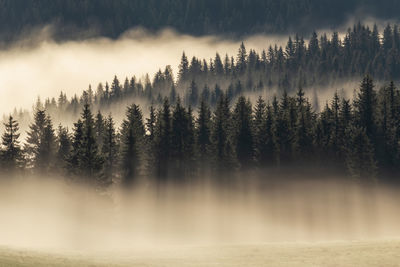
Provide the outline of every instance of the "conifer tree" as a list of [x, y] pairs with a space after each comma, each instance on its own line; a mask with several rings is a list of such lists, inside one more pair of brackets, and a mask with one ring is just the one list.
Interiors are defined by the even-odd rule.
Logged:
[[42, 164], [40, 152], [42, 152], [41, 143], [44, 138], [44, 131], [46, 124], [46, 115], [45, 110], [41, 109], [36, 109], [34, 116], [34, 122], [29, 126], [29, 130], [27, 133], [27, 137], [26, 144], [24, 148], [27, 159], [28, 168], [43, 167]]
[[172, 113], [171, 143], [171, 154], [172, 174], [174, 178], [179, 179], [183, 178], [184, 174], [185, 154], [185, 140], [187, 133], [188, 128], [188, 124], [187, 115], [185, 109], [181, 104], [179, 97]]
[[126, 117], [122, 124], [121, 137], [121, 165], [122, 181], [125, 186], [132, 186], [136, 182], [138, 178], [141, 173], [141, 168], [142, 164], [143, 156], [142, 152], [144, 148], [143, 145], [144, 140], [145, 130], [143, 122], [143, 116], [139, 106], [134, 104], [129, 106], [126, 113]]
[[1, 161], [3, 168], [3, 170], [8, 172], [12, 174], [14, 172], [18, 170], [22, 167], [22, 159], [23, 161], [22, 153], [19, 142], [19, 138], [20, 134], [18, 133], [19, 127], [18, 122], [10, 115], [6, 123], [4, 123], [5, 131], [2, 136], [2, 144], [3, 148], [1, 152]]
[[365, 129], [358, 126], [353, 126], [348, 129], [349, 133], [348, 132], [349, 139], [347, 144], [346, 155], [346, 164], [349, 172], [352, 177], [360, 181], [365, 182], [371, 182], [375, 180], [377, 172], [377, 167], [376, 162], [374, 158], [374, 149], [372, 143], [370, 142]]
[[251, 166], [253, 159], [254, 154], [252, 126], [252, 109], [251, 104], [249, 100], [246, 101], [245, 97], [240, 96], [236, 103], [234, 110], [232, 119], [234, 124], [234, 140], [238, 162], [243, 170]]
[[364, 128], [367, 135], [371, 142], [374, 144], [375, 140], [373, 140], [376, 133], [376, 110], [377, 100], [376, 93], [374, 90], [374, 85], [372, 79], [368, 76], [366, 76], [361, 83], [360, 90], [357, 95], [357, 97], [354, 101], [354, 106], [355, 110], [356, 121], [361, 128]]
[[113, 119], [110, 113], [105, 122], [105, 131], [103, 137], [102, 156], [104, 160], [103, 172], [105, 185], [112, 183], [116, 175], [116, 169], [118, 161], [118, 150], [117, 137]]
[[66, 167], [66, 163], [69, 157], [70, 157], [71, 148], [71, 144], [70, 135], [69, 137], [68, 129], [63, 127], [60, 124], [57, 130], [57, 142], [58, 146], [57, 151], [57, 165], [60, 170], [63, 171], [64, 167]]
[[212, 150], [214, 167], [219, 174], [222, 174], [226, 172], [232, 171], [235, 165], [235, 161], [234, 152], [232, 145], [231, 138], [231, 113], [229, 107], [229, 101], [226, 95], [222, 93], [218, 101], [216, 109], [214, 112], [212, 122], [211, 144]]
[[81, 116], [82, 122], [82, 130], [81, 151], [80, 156], [78, 159], [78, 163], [80, 174], [85, 182], [92, 183], [99, 186], [103, 184], [101, 173], [102, 165], [103, 161], [102, 159], [96, 142], [94, 124], [94, 119], [92, 114], [90, 108], [89, 104], [85, 103]]
[[105, 130], [105, 121], [102, 114], [101, 114], [100, 110], [99, 110], [96, 116], [94, 124], [95, 135], [96, 143], [98, 146], [99, 151], [101, 151], [104, 139]]
[[158, 182], [165, 182], [170, 174], [169, 166], [170, 162], [171, 148], [171, 114], [169, 101], [165, 97], [161, 110], [158, 111], [156, 123], [154, 142], [154, 152], [153, 159], [154, 161], [155, 175]]
[[200, 170], [203, 172], [205, 167], [206, 169], [210, 161], [210, 156], [211, 134], [211, 112], [206, 102], [202, 98], [198, 112], [198, 116], [196, 120], [196, 142], [199, 159]]

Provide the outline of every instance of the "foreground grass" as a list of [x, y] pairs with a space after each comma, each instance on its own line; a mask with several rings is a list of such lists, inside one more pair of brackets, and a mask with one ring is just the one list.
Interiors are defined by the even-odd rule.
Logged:
[[291, 243], [285, 244], [233, 245], [195, 247], [185, 247], [151, 250], [136, 250], [114, 253], [48, 253], [4, 248], [0, 248], [0, 266], [130, 266], [172, 266], [176, 267], [183, 266], [279, 266], [379, 266], [400, 266], [400, 241], [372, 241], [370, 242], [341, 242], [305, 244], [306, 243], [296, 244]]

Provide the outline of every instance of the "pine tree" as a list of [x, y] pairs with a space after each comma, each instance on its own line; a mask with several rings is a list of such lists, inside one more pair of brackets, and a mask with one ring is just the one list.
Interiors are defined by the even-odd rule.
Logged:
[[98, 112], [95, 119], [94, 126], [96, 143], [98, 146], [99, 151], [101, 151], [103, 145], [105, 130], [105, 121], [100, 111], [98, 111]]
[[184, 151], [185, 147], [185, 140], [187, 133], [188, 127], [188, 123], [185, 109], [181, 104], [179, 97], [172, 113], [171, 143], [171, 154], [172, 174], [174, 178], [178, 180], [184, 178], [184, 173], [185, 155]]
[[28, 168], [42, 168], [43, 161], [41, 161], [41, 157], [40, 153], [42, 152], [41, 146], [41, 142], [44, 138], [44, 131], [46, 124], [46, 115], [45, 110], [41, 109], [36, 109], [34, 116], [34, 122], [29, 126], [29, 130], [27, 133], [27, 137], [26, 144], [24, 148], [27, 159]]
[[236, 148], [236, 152], [238, 161], [242, 169], [249, 168], [253, 162], [254, 150], [253, 146], [252, 119], [252, 109], [250, 101], [246, 101], [245, 97], [240, 96], [236, 103], [233, 114], [234, 134], [234, 141]]
[[68, 174], [72, 176], [76, 176], [80, 174], [81, 174], [81, 163], [82, 165], [81, 158], [83, 157], [82, 153], [83, 133], [83, 124], [81, 119], [79, 119], [74, 125], [72, 140], [71, 145], [72, 148], [69, 156], [67, 159], [67, 164]]
[[102, 156], [104, 160], [103, 172], [105, 185], [108, 185], [112, 183], [116, 175], [116, 169], [118, 161], [118, 150], [117, 137], [113, 119], [110, 113], [105, 122], [105, 131], [103, 137]]
[[218, 101], [216, 109], [214, 112], [212, 122], [211, 143], [213, 158], [214, 167], [219, 174], [223, 174], [233, 170], [235, 166], [235, 162], [234, 151], [232, 147], [231, 136], [231, 113], [229, 107], [229, 101], [226, 95], [222, 93]]
[[210, 154], [211, 136], [210, 138], [211, 132], [211, 112], [206, 102], [202, 99], [198, 112], [198, 116], [196, 120], [196, 142], [199, 159], [199, 163], [201, 172], [204, 173], [204, 169], [207, 168], [210, 161]]
[[356, 121], [361, 128], [364, 128], [368, 137], [373, 144], [375, 143], [374, 137], [376, 133], [376, 112], [377, 100], [376, 93], [374, 90], [374, 85], [372, 79], [367, 75], [363, 80], [360, 87], [360, 91], [358, 92], [357, 97], [354, 101], [355, 113], [356, 117]]
[[2, 144], [3, 148], [1, 152], [1, 161], [3, 168], [3, 170], [7, 172], [12, 174], [14, 172], [18, 170], [22, 167], [22, 153], [19, 142], [19, 138], [20, 134], [18, 132], [19, 126], [16, 120], [10, 115], [7, 122], [4, 123], [5, 131], [2, 136]]
[[[278, 151], [276, 142], [275, 131], [275, 118], [272, 107], [268, 104], [266, 107], [266, 112], [265, 117], [262, 121], [261, 127], [257, 135], [257, 143], [255, 153], [256, 159], [260, 167], [269, 167], [274, 165], [277, 161], [276, 156], [277, 158]], [[257, 117], [257, 111], [256, 114]]]
[[164, 99], [163, 105], [161, 109], [158, 113], [156, 122], [154, 144], [154, 154], [153, 156], [155, 172], [155, 176], [158, 182], [164, 182], [167, 180], [170, 173], [169, 168], [170, 163], [171, 147], [171, 116], [170, 105], [168, 99]]
[[346, 157], [346, 164], [349, 172], [352, 177], [360, 181], [365, 182], [370, 182], [376, 179], [377, 170], [377, 166], [374, 157], [374, 148], [367, 135], [366, 130], [360, 127], [357, 126], [348, 128], [349, 134], [348, 132], [349, 139], [347, 144]]
[[67, 160], [70, 156], [71, 148], [71, 142], [70, 137], [68, 131], [68, 129], [63, 127], [60, 124], [57, 130], [57, 164], [58, 168], [62, 171], [66, 165]]
[[54, 172], [56, 168], [56, 164], [55, 159], [57, 151], [57, 141], [51, 119], [48, 115], [47, 117], [42, 140], [41, 139], [40, 146], [38, 152], [38, 157], [36, 161], [36, 167], [40, 168], [42, 172], [47, 173]]
[[239, 72], [239, 73], [243, 73], [246, 69], [247, 61], [247, 54], [245, 46], [243, 42], [242, 42], [239, 49], [237, 57], [237, 68]]
[[51, 170], [55, 169], [56, 142], [56, 138], [51, 119], [50, 117], [46, 115], [45, 111], [39, 109], [35, 111], [34, 119], [34, 123], [30, 125], [30, 129], [28, 133], [27, 141], [25, 146], [25, 150], [27, 157], [28, 163], [28, 167], [34, 169], [35, 172], [43, 173], [47, 173]]
[[94, 120], [93, 116], [91, 112], [89, 104], [86, 103], [84, 106], [81, 117], [82, 121], [82, 131], [81, 152], [79, 160], [79, 170], [81, 175], [85, 182], [93, 183], [93, 184], [101, 186], [103, 183], [101, 175], [102, 164], [103, 162], [99, 152], [95, 137]]
[[121, 133], [121, 163], [122, 183], [126, 186], [132, 186], [136, 182], [138, 178], [141, 173], [141, 166], [143, 158], [142, 152], [144, 148], [144, 142], [145, 130], [143, 122], [143, 116], [139, 106], [134, 104], [127, 108], [126, 119], [123, 121]]
[[189, 67], [189, 63], [187, 58], [185, 54], [185, 52], [183, 52], [181, 59], [181, 64], [180, 62], [178, 76], [179, 82], [184, 82], [186, 81], [188, 77]]
[[111, 98], [115, 99], [113, 100], [118, 100], [121, 96], [122, 95], [122, 91], [120, 83], [117, 77], [118, 76], [114, 76], [114, 78], [111, 87]]
[[189, 90], [189, 105], [194, 106], [196, 107], [198, 103], [199, 94], [197, 86], [194, 80], [192, 80]]

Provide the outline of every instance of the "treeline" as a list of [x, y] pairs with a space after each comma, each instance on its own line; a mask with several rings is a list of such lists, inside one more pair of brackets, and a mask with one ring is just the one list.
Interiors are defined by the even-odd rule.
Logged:
[[163, 71], [158, 71], [151, 80], [148, 74], [143, 80], [133, 77], [121, 81], [115, 76], [111, 84], [101, 83], [95, 88], [86, 89], [81, 96], [74, 96], [70, 99], [62, 92], [58, 99], [47, 99], [42, 105], [52, 114], [69, 112], [77, 115], [86, 102], [99, 109], [103, 110], [115, 103], [128, 100], [144, 100], [148, 103], [162, 104], [164, 97], [168, 97], [173, 105], [179, 95], [185, 106], [191, 105], [195, 108], [200, 99], [204, 99], [214, 109], [222, 92], [226, 92], [228, 98], [232, 101], [239, 95], [249, 92], [259, 92], [273, 88], [281, 91], [294, 92], [299, 85], [304, 88], [329, 86], [335, 82], [358, 80], [368, 73], [379, 81], [400, 80], [400, 31], [397, 25], [388, 25], [383, 32], [379, 32], [376, 26], [371, 30], [368, 26], [357, 24], [341, 39], [336, 32], [329, 39], [326, 35], [318, 36], [315, 32], [307, 44], [302, 37], [298, 36], [289, 39], [285, 47], [271, 46], [260, 54], [253, 50], [247, 51], [245, 44], [241, 45], [235, 58], [227, 55], [222, 57], [217, 53], [214, 59], [206, 60], [194, 57], [190, 59], [183, 53], [179, 67], [178, 77], [175, 81], [171, 66], [167, 66]]
[[35, 1], [13, 0], [0, 0], [0, 37], [2, 41], [13, 41], [33, 28], [51, 24], [56, 25], [55, 37], [59, 40], [97, 36], [104, 36], [116, 38], [125, 31], [133, 27], [140, 26], [152, 30], [158, 30], [167, 27], [171, 27], [181, 32], [197, 35], [206, 34], [230, 34], [239, 35], [255, 33], [264, 33], [311, 32], [317, 25], [322, 28], [330, 28], [338, 26], [345, 22], [350, 16], [362, 13], [366, 16], [375, 16], [382, 19], [389, 19], [396, 18], [400, 10], [400, 3], [395, 0], [382, 0], [378, 3], [374, 0], [339, 0], [335, 1], [321, 0], [239, 0], [232, 1], [222, 0], [198, 0], [194, 1], [178, 0], [161, 1], [157, 0], [72, 0], [68, 1], [58, 0], [43, 0]]
[[221, 93], [213, 112], [205, 100], [201, 100], [195, 116], [191, 107], [185, 109], [179, 97], [173, 106], [166, 97], [159, 109], [151, 107], [148, 118], [144, 119], [139, 105], [133, 104], [128, 107], [121, 127], [117, 130], [112, 116], [103, 117], [101, 113], [93, 114], [89, 104], [85, 103], [80, 117], [71, 131], [60, 125], [55, 131], [51, 119], [43, 109], [36, 110], [34, 120], [28, 132], [28, 136], [22, 145], [19, 140], [18, 123], [10, 116], [2, 137], [1, 160], [3, 173], [26, 172], [42, 175], [62, 173], [69, 178], [103, 187], [115, 182], [128, 186], [143, 179], [153, 179], [157, 182], [184, 182], [211, 177], [218, 179], [229, 178], [233, 173], [259, 170], [266, 178], [272, 171], [299, 170], [319, 170], [326, 174], [348, 175], [361, 181], [372, 182], [378, 177], [391, 177], [397, 180], [400, 174], [400, 91], [391, 83], [377, 92], [374, 88], [373, 80], [367, 76], [361, 81], [360, 88], [352, 102], [336, 94], [320, 113], [313, 110], [301, 87], [290, 97], [285, 91], [280, 98], [274, 97], [270, 103], [260, 97], [254, 105], [242, 95], [231, 105], [227, 94]]

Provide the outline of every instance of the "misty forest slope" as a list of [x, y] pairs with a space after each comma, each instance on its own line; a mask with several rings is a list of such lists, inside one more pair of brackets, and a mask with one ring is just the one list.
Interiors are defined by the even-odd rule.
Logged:
[[275, 244], [215, 246], [205, 247], [185, 247], [169, 249], [160, 249], [144, 252], [145, 251], [113, 254], [109, 253], [102, 253], [98, 255], [94, 253], [86, 254], [79, 254], [67, 253], [53, 254], [0, 248], [0, 266], [122, 266], [229, 266], [275, 266], [279, 267], [300, 266], [384, 266], [391, 267], [400, 266], [398, 259], [400, 251], [400, 241], [373, 241], [371, 242], [342, 242], [311, 244], [300, 243], [296, 244]]
[[308, 33], [314, 30], [316, 26], [330, 28], [340, 26], [351, 17], [358, 20], [371, 16], [381, 19], [396, 19], [400, 9], [400, 1], [392, 0], [375, 1], [371, 0], [340, 0], [336, 1], [322, 0], [239, 0], [235, 1], [219, 0], [199, 0], [195, 1], [177, 0], [162, 1], [156, 0], [143, 1], [139, 0], [128, 1], [124, 0], [86, 0], [82, 1], [42, 0], [35, 1], [13, 0], [0, 0], [0, 40], [7, 43], [27, 33], [33, 28], [51, 24], [57, 26], [56, 37], [61, 40], [80, 37], [95, 36], [99, 35], [115, 38], [130, 28], [139, 26], [152, 30], [158, 30], [167, 27], [171, 27], [183, 33], [198, 35], [209, 34], [229, 34], [238, 35], [256, 33], [285, 33], [289, 31]]

